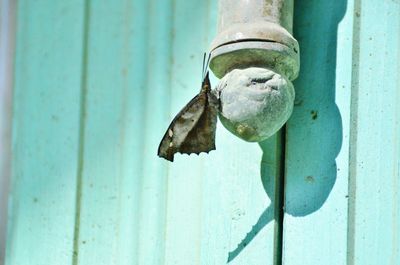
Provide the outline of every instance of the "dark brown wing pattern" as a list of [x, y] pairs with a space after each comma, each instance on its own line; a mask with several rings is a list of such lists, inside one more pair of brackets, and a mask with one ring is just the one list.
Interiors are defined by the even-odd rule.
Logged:
[[174, 159], [174, 154], [178, 152], [189, 154], [194, 153], [198, 154], [202, 152], [208, 152], [215, 149], [215, 138], [217, 117], [218, 105], [218, 100], [211, 92], [211, 87], [208, 75], [208, 72], [204, 79], [200, 93], [189, 102], [175, 117], [168, 128], [158, 148], [158, 156], [162, 157], [172, 162]]

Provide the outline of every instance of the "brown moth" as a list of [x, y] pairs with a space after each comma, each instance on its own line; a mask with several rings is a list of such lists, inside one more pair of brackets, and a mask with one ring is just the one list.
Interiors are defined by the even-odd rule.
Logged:
[[188, 154], [194, 153], [198, 154], [202, 152], [208, 152], [215, 149], [215, 138], [217, 118], [218, 108], [218, 99], [212, 92], [209, 77], [209, 73], [207, 72], [204, 77], [201, 87], [200, 93], [196, 96], [178, 113], [169, 126], [158, 148], [158, 156], [162, 157], [172, 162], [174, 159], [174, 154], [178, 152]]

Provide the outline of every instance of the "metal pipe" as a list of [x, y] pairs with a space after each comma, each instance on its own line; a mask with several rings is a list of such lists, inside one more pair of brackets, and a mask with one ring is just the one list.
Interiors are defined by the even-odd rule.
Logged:
[[292, 112], [294, 99], [294, 90], [291, 81], [295, 79], [299, 72], [299, 43], [291, 36], [293, 16], [293, 0], [219, 0], [219, 14], [217, 35], [211, 45], [211, 55], [210, 68], [218, 78], [223, 78], [217, 88], [221, 104], [220, 120], [226, 128], [239, 137], [247, 141], [261, 141], [269, 137], [282, 127]]
[[218, 32], [221, 32], [228, 28], [234, 24], [239, 24], [259, 22], [271, 22], [280, 25], [290, 32], [292, 32], [293, 10], [293, 0], [288, 1], [278, 0], [267, 1], [263, 0], [225, 0], [219, 2], [219, 7], [220, 15], [218, 23]]
[[255, 66], [272, 68], [285, 75], [290, 81], [297, 77], [299, 69], [299, 47], [297, 42], [291, 34], [292, 30], [293, 12], [293, 0], [220, 0], [219, 5], [218, 33], [211, 45], [211, 58], [210, 67], [216, 76], [220, 78], [233, 69], [242, 69]]

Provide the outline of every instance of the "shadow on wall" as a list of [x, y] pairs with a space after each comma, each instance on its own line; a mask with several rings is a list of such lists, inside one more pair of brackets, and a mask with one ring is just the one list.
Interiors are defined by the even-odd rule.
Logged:
[[337, 46], [337, 28], [346, 11], [347, 1], [312, 0], [314, 1], [298, 1], [296, 6], [294, 20], [294, 36], [299, 42], [301, 49], [301, 68], [299, 77], [294, 83], [296, 90], [296, 98], [294, 112], [288, 123], [286, 153], [285, 212], [293, 216], [304, 216], [319, 210], [328, 197], [336, 180], [337, 169], [335, 160], [341, 148], [342, 142], [342, 122], [339, 110], [335, 103]]
[[[320, 209], [328, 197], [336, 181], [337, 169], [335, 160], [341, 148], [342, 140], [342, 122], [339, 110], [335, 103], [337, 42], [337, 28], [346, 11], [347, 0], [332, 1], [328, 0], [312, 0], [310, 1], [296, 1], [294, 16], [294, 35], [300, 44], [301, 54], [301, 70], [298, 78], [294, 83], [296, 94], [295, 107], [292, 115], [287, 124], [285, 170], [285, 213], [294, 216], [306, 216]], [[267, 183], [274, 183], [273, 176], [267, 172], [272, 172], [265, 163], [261, 163], [261, 176], [265, 191], [271, 199], [271, 204], [260, 216], [256, 223], [239, 244], [237, 248], [228, 253], [228, 262], [232, 261], [244, 248], [248, 246], [262, 228], [277, 217], [272, 208], [274, 200], [274, 192]], [[267, 144], [260, 143], [264, 156], [270, 151]]]

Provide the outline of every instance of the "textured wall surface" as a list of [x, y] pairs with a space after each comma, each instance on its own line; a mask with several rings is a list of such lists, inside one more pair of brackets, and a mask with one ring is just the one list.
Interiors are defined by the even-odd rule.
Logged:
[[283, 264], [346, 264], [351, 265], [400, 264], [399, 202], [400, 122], [400, 1], [379, 1], [355, 0], [325, 1], [313, 0], [309, 1], [296, 1], [294, 33], [301, 46], [301, 73], [295, 84], [297, 95], [294, 113], [287, 125], [285, 207], [283, 242]]
[[182, 265], [235, 264], [239, 265], [284, 264], [321, 264], [338, 265], [399, 264], [399, 191], [400, 2], [392, 0], [323, 0], [295, 1], [294, 34], [301, 46], [301, 74], [295, 83], [296, 93], [295, 109], [284, 134], [280, 133], [259, 145], [246, 143], [231, 135], [219, 123], [217, 131], [217, 150], [207, 155], [177, 155], [173, 164], [156, 157], [158, 144], [171, 119], [200, 89], [202, 56], [214, 36], [217, 22], [217, 1], [189, 0], [131, 0], [111, 1], [89, 0], [54, 1], [46, 0], [18, 0], [17, 20], [12, 143], [12, 178], [6, 258], [6, 265], [88, 264]]
[[12, 91], [13, 69], [14, 52], [15, 14], [15, 2], [8, 0], [0, 0], [0, 264], [3, 264], [5, 257], [5, 249], [7, 233], [7, 218], [8, 198], [11, 174], [11, 141]]
[[[158, 144], [172, 117], [200, 90], [202, 57], [215, 33], [217, 9], [217, 1], [162, 1], [158, 0], [144, 1], [74, 1], [20, 0], [18, 4], [17, 44], [14, 105], [12, 202], [7, 253], [7, 264], [144, 264], [148, 265], [171, 264], [223, 264], [230, 258], [233, 264], [264, 264], [266, 260], [273, 260], [278, 248], [274, 243], [279, 234], [275, 217], [275, 175], [279, 174], [279, 136], [261, 145], [244, 143], [228, 133], [219, 125], [217, 139], [217, 150], [207, 155], [177, 156], [173, 165], [156, 156]], [[259, 230], [258, 236], [245, 235]], [[269, 196], [264, 188], [263, 181], [268, 187]], [[253, 242], [245, 248], [251, 237]]]

